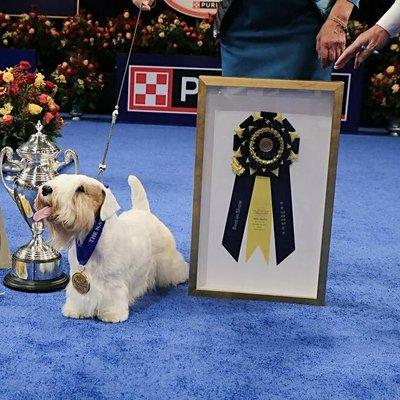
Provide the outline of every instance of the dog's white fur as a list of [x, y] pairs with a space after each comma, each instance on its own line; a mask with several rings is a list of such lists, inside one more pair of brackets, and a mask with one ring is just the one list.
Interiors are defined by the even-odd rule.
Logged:
[[[66, 290], [66, 301], [62, 309], [63, 316], [74, 318], [87, 318], [96, 317], [103, 321], [114, 323], [124, 321], [128, 318], [130, 305], [140, 296], [156, 286], [164, 287], [185, 282], [188, 277], [188, 267], [181, 254], [177, 251], [175, 241], [169, 229], [151, 213], [146, 194], [142, 185], [136, 177], [130, 176], [128, 180], [132, 193], [132, 204], [135, 208], [117, 216], [116, 213], [120, 208], [112, 192], [95, 179], [81, 175], [61, 175], [45, 184], [52, 188], [52, 193], [45, 196], [39, 191], [36, 201], [36, 208], [40, 209], [48, 205], [52, 207], [52, 214], [47, 220], [54, 245], [59, 248], [69, 248], [70, 275], [82, 269], [77, 261], [75, 240], [83, 241], [87, 234], [94, 224], [96, 215], [100, 215], [101, 219], [106, 221], [103, 232], [94, 252], [84, 270], [90, 281], [90, 290], [86, 295], [79, 294], [70, 282]], [[83, 187], [84, 192], [76, 190]]]

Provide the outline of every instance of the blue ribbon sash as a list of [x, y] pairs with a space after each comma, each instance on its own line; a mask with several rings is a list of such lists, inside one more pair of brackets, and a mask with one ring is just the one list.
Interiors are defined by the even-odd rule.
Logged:
[[84, 240], [81, 245], [76, 239], [76, 249], [77, 257], [78, 261], [81, 266], [85, 266], [91, 257], [93, 253], [102, 234], [105, 223], [105, 221], [103, 221], [98, 217], [95, 222], [93, 227]]

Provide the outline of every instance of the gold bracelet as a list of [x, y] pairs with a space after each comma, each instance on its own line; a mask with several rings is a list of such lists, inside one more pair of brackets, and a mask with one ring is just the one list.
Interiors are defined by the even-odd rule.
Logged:
[[339, 25], [346, 33], [347, 31], [347, 23], [341, 19], [335, 16], [329, 15], [328, 18], [329, 19], [333, 21]]

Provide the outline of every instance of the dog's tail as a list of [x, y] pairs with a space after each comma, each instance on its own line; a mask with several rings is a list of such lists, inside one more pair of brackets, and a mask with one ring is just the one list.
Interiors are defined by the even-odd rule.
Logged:
[[137, 177], [131, 175], [128, 179], [128, 182], [131, 188], [131, 195], [132, 207], [138, 210], [149, 211], [150, 211], [149, 203], [147, 197], [146, 193], [143, 186], [140, 181]]

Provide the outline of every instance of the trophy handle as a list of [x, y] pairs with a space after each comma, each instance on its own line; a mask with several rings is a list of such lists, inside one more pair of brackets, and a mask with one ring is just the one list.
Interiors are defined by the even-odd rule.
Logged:
[[3, 185], [14, 202], [15, 200], [13, 189], [8, 186], [3, 173], [3, 165], [4, 159], [8, 160], [9, 162], [13, 161], [13, 156], [14, 152], [12, 148], [10, 147], [5, 147], [1, 150], [0, 155], [0, 175]]
[[65, 161], [69, 163], [69, 162], [73, 161], [74, 163], [74, 174], [78, 174], [79, 166], [79, 159], [78, 155], [74, 150], [68, 149], [64, 152], [64, 157]]
[[64, 152], [64, 161], [58, 162], [60, 161], [56, 161], [55, 169], [58, 173], [61, 169], [62, 170], [68, 166], [73, 160], [74, 164], [74, 174], [78, 174], [79, 164], [79, 159], [77, 153], [73, 150], [69, 149]]

